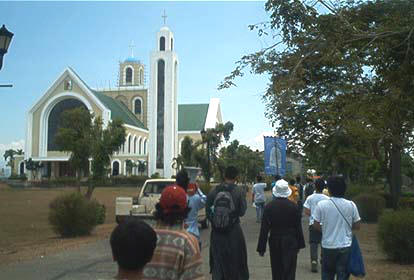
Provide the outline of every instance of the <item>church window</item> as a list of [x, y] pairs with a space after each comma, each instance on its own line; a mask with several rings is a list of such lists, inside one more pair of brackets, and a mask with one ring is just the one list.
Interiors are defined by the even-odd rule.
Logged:
[[47, 141], [47, 151], [57, 151], [60, 149], [55, 142], [55, 137], [57, 133], [58, 129], [61, 123], [61, 116], [64, 111], [80, 107], [82, 107], [87, 110], [87, 108], [82, 102], [77, 99], [69, 98], [70, 99], [65, 99], [59, 102], [54, 106], [49, 115], [48, 120], [47, 128], [48, 134]]
[[128, 136], [128, 154], [132, 153], [131, 152], [131, 136]]
[[144, 145], [143, 152], [145, 156], [147, 152], [147, 139], [145, 139], [144, 141]]
[[165, 51], [165, 37], [161, 36], [163, 37], [160, 37], [160, 51]]
[[139, 153], [141, 156], [142, 152], [142, 140], [140, 137], [139, 142]]
[[137, 148], [136, 150], [137, 140], [135, 136], [134, 138], [134, 154], [136, 154], [136, 152]]
[[171, 51], [173, 51], [173, 38], [171, 38]]
[[164, 113], [165, 83], [165, 64], [164, 60], [158, 60], [157, 71], [157, 111], [157, 126], [156, 145], [157, 143], [156, 152], [157, 152], [156, 159], [156, 168], [164, 169]]
[[140, 85], [144, 85], [144, 73], [143, 69], [140, 69], [140, 75], [139, 73], [140, 77]]
[[116, 176], [119, 175], [119, 163], [118, 161], [114, 161], [113, 163], [112, 170], [112, 176]]
[[136, 98], [134, 101], [134, 113], [137, 114], [141, 114], [142, 112], [142, 102], [140, 98]]
[[127, 67], [129, 68], [126, 68], [125, 73], [125, 80], [126, 84], [130, 84], [132, 83], [132, 79], [133, 73], [131, 72], [133, 72], [131, 67]]

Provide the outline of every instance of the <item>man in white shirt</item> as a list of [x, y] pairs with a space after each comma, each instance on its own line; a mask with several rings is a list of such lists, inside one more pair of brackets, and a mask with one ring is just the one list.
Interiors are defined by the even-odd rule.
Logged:
[[356, 206], [353, 202], [343, 198], [346, 190], [346, 184], [343, 178], [338, 176], [333, 176], [329, 178], [327, 183], [329, 192], [332, 195], [330, 199], [320, 201], [312, 214], [314, 220], [313, 227], [318, 230], [322, 231], [322, 280], [334, 280], [336, 274], [337, 280], [348, 280], [350, 275], [347, 271], [347, 267], [352, 239], [352, 230], [358, 230], [360, 227], [360, 217]]
[[256, 223], [261, 223], [262, 218], [264, 209], [265, 201], [265, 194], [264, 192], [266, 187], [266, 183], [263, 182], [263, 179], [261, 175], [258, 175], [256, 179], [257, 183], [253, 185], [252, 196], [252, 202], [256, 203], [255, 204], [257, 217]]
[[319, 231], [314, 229], [312, 225], [313, 225], [314, 221], [312, 214], [315, 210], [316, 207], [320, 201], [325, 200], [330, 198], [321, 192], [325, 187], [325, 181], [319, 178], [315, 183], [315, 193], [307, 197], [307, 198], [304, 204], [304, 211], [307, 216], [309, 216], [309, 240], [310, 246], [311, 268], [311, 272], [318, 272], [318, 247], [321, 242], [322, 237], [322, 233]]

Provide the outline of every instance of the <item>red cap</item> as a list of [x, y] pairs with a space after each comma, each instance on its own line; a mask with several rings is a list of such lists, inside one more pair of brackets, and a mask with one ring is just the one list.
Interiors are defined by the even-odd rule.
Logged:
[[160, 202], [160, 205], [165, 213], [177, 212], [181, 212], [185, 210], [187, 207], [187, 195], [183, 188], [177, 185], [172, 185], [166, 187], [161, 194]]
[[197, 184], [195, 183], [189, 183], [187, 189], [189, 191], [194, 191], [194, 193], [197, 189]]

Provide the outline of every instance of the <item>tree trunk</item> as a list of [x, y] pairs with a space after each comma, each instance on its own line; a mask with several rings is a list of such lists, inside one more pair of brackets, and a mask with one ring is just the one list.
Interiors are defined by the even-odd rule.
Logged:
[[397, 209], [399, 198], [401, 191], [401, 153], [402, 149], [400, 145], [395, 143], [392, 144], [391, 153], [391, 180], [390, 184], [391, 188], [390, 190], [392, 198], [393, 206], [394, 209]]
[[88, 188], [86, 193], [85, 196], [89, 201], [92, 197], [92, 196], [94, 189], [94, 182], [89, 182], [88, 184]]
[[81, 192], [81, 170], [77, 169], [76, 172], [76, 184], [77, 190], [80, 194]]

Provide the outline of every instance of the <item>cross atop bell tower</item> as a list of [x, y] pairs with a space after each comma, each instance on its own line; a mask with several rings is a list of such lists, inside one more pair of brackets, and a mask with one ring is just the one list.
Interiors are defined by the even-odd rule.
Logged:
[[163, 23], [165, 27], [166, 24], [166, 20], [168, 16], [166, 14], [165, 9], [164, 9], [162, 17], [163, 19]]

